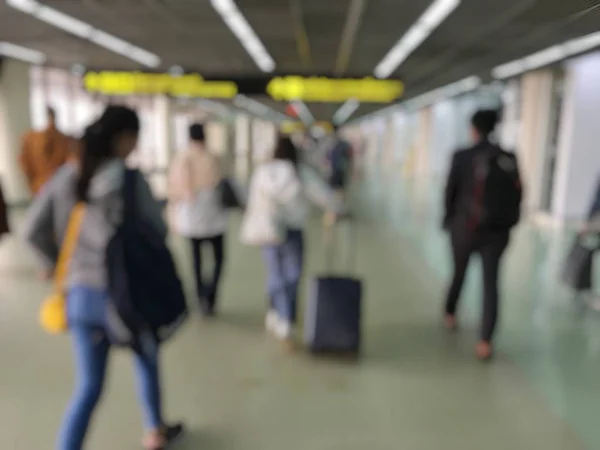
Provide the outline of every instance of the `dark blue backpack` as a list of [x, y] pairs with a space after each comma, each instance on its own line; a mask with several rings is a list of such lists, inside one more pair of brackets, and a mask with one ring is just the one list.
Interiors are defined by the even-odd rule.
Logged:
[[349, 166], [350, 160], [350, 145], [345, 141], [339, 140], [332, 149], [330, 153], [330, 159], [332, 172], [335, 174], [341, 174], [346, 175]]
[[112, 343], [119, 346], [129, 347], [142, 352], [147, 342], [156, 343], [161, 342], [172, 336], [188, 316], [184, 291], [176, 269], [175, 263], [163, 237], [154, 227], [136, 215], [136, 179], [142, 175], [134, 170], [126, 170], [123, 191], [124, 207], [122, 223], [118, 226], [107, 247], [106, 260], [109, 296], [107, 332]]

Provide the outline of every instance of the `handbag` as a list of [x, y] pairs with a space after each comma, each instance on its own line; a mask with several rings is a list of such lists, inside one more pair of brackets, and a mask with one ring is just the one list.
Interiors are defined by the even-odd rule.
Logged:
[[597, 249], [597, 245], [584, 241], [581, 237], [577, 237], [573, 244], [565, 262], [562, 275], [562, 281], [569, 287], [579, 292], [591, 289], [592, 285], [593, 264], [594, 254]]
[[217, 188], [218, 193], [221, 206], [225, 209], [232, 209], [241, 208], [242, 205], [234, 188], [230, 180], [223, 178], [219, 184]]
[[65, 286], [68, 274], [70, 263], [79, 237], [85, 211], [85, 204], [78, 202], [71, 213], [64, 240], [61, 247], [54, 275], [54, 282], [53, 293], [48, 296], [43, 302], [39, 314], [39, 321], [42, 328], [47, 332], [51, 334], [57, 334], [64, 333], [68, 328], [66, 297], [66, 291]]

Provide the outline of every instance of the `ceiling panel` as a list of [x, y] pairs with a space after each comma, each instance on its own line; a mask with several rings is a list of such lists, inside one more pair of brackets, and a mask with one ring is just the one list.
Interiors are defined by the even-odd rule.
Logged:
[[[487, 76], [493, 67], [571, 38], [600, 30], [600, 0], [464, 0], [457, 9], [393, 74], [406, 82], [406, 95], [411, 96], [474, 74]], [[162, 70], [176, 64], [211, 77], [218, 75], [255, 76], [262, 74], [239, 42], [212, 7], [209, 0], [44, 0], [45, 3], [159, 55], [163, 59]], [[336, 62], [351, 0], [294, 0], [300, 7], [300, 15], [293, 14], [290, 0], [237, 0], [237, 4], [276, 61], [278, 73], [331, 74]], [[79, 63], [93, 68], [124, 69], [142, 69], [137, 63], [47, 25], [10, 8], [0, 0], [0, 39], [40, 50], [47, 54], [51, 65], [66, 67]], [[377, 64], [429, 5], [432, 0], [366, 0], [366, 7], [357, 34], [347, 73], [353, 76], [369, 76]], [[309, 39], [312, 64], [304, 67], [299, 54], [295, 30], [299, 25], [306, 30]], [[318, 119], [329, 119], [340, 105], [312, 105], [308, 106]], [[377, 108], [383, 105], [363, 105], [357, 114]]]

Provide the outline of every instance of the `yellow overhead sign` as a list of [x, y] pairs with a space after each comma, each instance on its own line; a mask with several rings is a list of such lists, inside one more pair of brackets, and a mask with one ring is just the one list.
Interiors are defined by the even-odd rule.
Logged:
[[233, 99], [238, 93], [249, 96], [260, 95], [268, 95], [276, 101], [290, 101], [298, 100], [307, 102], [342, 103], [351, 99], [367, 103], [389, 103], [401, 97], [404, 91], [403, 82], [396, 80], [383, 80], [371, 78], [353, 79], [344, 79], [320, 77], [283, 76], [272, 78], [262, 78], [205, 80], [200, 74], [192, 73], [179, 76], [165, 73], [126, 72], [114, 71], [102, 71], [98, 72], [88, 72], [84, 77], [84, 86], [89, 92], [107, 95], [153, 95], [160, 94], [181, 97], [223, 99]]
[[356, 79], [336, 79], [321, 77], [310, 77], [289, 76], [273, 78], [268, 84], [267, 92], [276, 101], [288, 101], [299, 100], [309, 102], [341, 103], [353, 98], [360, 102], [381, 103], [389, 103], [400, 97], [404, 91], [404, 86], [402, 82], [395, 80], [382, 80], [370, 78]]
[[165, 74], [134, 72], [116, 72], [104, 71], [102, 72], [88, 72], [84, 78], [84, 88], [90, 92], [106, 95], [145, 95], [164, 94], [179, 97], [196, 97], [222, 99], [230, 99], [235, 97], [239, 91], [236, 82], [224, 81], [207, 81], [197, 74], [188, 74], [180, 76]]

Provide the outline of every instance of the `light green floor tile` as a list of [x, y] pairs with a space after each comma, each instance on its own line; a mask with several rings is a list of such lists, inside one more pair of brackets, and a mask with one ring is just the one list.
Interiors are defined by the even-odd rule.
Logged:
[[[167, 408], [171, 417], [186, 419], [191, 434], [178, 448], [194, 450], [238, 449], [243, 450], [399, 450], [572, 450], [583, 449], [581, 436], [589, 442], [596, 429], [589, 430], [593, 418], [590, 399], [598, 397], [598, 378], [587, 370], [597, 369], [597, 351], [589, 341], [595, 333], [580, 325], [564, 305], [551, 308], [539, 326], [533, 322], [537, 291], [528, 280], [516, 283], [520, 294], [509, 288], [511, 298], [502, 332], [500, 360], [486, 367], [471, 358], [475, 335], [470, 329], [476, 322], [476, 298], [465, 301], [465, 332], [448, 337], [438, 325], [447, 259], [443, 239], [436, 234], [437, 220], [427, 200], [414, 203], [402, 185], [378, 189], [375, 183], [358, 197], [361, 211], [357, 233], [358, 271], [365, 280], [365, 356], [355, 364], [285, 355], [262, 333], [264, 308], [263, 269], [259, 251], [239, 246], [235, 222], [228, 247], [229, 262], [223, 292], [221, 318], [212, 324], [194, 318], [177, 338], [165, 348], [163, 365]], [[48, 338], [36, 326], [36, 312], [45, 288], [34, 279], [29, 256], [17, 242], [5, 241], [0, 249], [0, 418], [5, 450], [50, 450], [72, 386], [72, 364], [68, 337]], [[125, 450], [138, 448], [141, 421], [135, 395], [131, 362], [126, 354], [114, 352], [107, 389], [90, 438], [89, 450]], [[308, 244], [308, 277], [323, 268], [323, 246], [317, 221], [311, 226]], [[182, 265], [188, 257], [184, 243], [175, 240], [174, 245]], [[538, 261], [534, 255], [530, 260], [514, 255], [525, 267]], [[186, 281], [191, 289], [190, 269], [185, 267]]]

